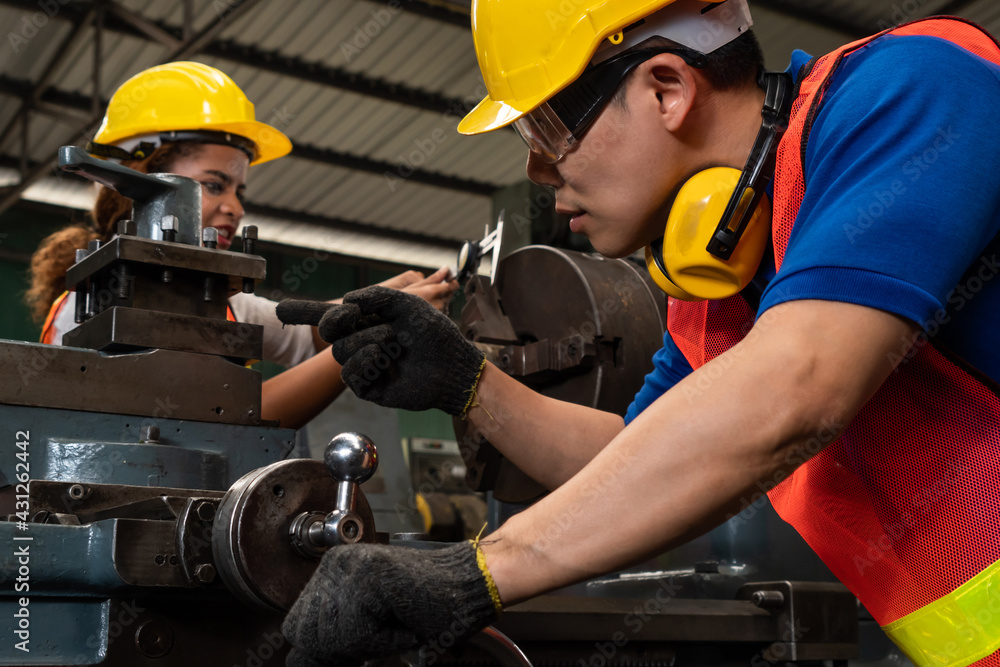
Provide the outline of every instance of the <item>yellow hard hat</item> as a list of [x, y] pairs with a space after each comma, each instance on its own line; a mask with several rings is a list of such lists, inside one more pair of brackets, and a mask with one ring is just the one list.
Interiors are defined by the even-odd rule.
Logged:
[[[254, 106], [232, 79], [218, 69], [197, 62], [174, 62], [146, 69], [123, 83], [113, 95], [102, 123], [88, 150], [106, 157], [123, 157], [105, 149], [123, 148], [130, 158], [142, 158], [149, 146], [156, 147], [163, 138], [170, 139], [169, 133], [175, 133], [175, 140], [212, 137], [214, 143], [226, 143], [242, 148], [251, 154], [251, 164], [258, 164], [284, 156], [292, 150], [291, 141], [280, 131], [255, 119]], [[144, 145], [143, 149], [134, 152], [136, 145]]]
[[506, 126], [539, 106], [576, 79], [585, 69], [600, 48], [616, 54], [656, 34], [692, 50], [709, 53], [746, 31], [752, 25], [746, 0], [565, 0], [472, 0], [472, 25], [477, 56], [488, 93], [487, 97], [463, 119], [457, 129], [464, 134], [477, 134]]

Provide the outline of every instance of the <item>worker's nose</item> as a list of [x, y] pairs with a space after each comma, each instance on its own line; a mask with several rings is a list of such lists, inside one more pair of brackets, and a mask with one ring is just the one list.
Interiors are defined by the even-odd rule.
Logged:
[[528, 155], [526, 166], [526, 172], [529, 179], [536, 184], [549, 186], [555, 188], [560, 187], [563, 183], [555, 164], [551, 164], [545, 161], [536, 152], [532, 151]]

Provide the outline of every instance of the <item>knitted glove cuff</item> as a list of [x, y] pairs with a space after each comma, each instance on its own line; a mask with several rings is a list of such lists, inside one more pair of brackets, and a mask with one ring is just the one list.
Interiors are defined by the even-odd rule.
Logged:
[[469, 343], [457, 348], [454, 358], [450, 361], [456, 382], [454, 391], [442, 392], [439, 409], [455, 417], [465, 418], [467, 412], [475, 402], [477, 387], [486, 362], [484, 353]]
[[455, 573], [456, 577], [449, 587], [454, 591], [454, 609], [461, 610], [472, 626], [471, 631], [476, 631], [492, 623], [498, 616], [501, 609], [495, 584], [485, 565], [485, 556], [476, 542], [469, 541], [439, 550], [435, 561], [444, 571]]

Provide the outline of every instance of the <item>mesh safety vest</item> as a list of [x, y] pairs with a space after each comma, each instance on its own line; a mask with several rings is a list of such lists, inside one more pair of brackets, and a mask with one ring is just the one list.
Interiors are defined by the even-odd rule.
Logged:
[[[840, 436], [768, 493], [777, 513], [794, 527], [834, 573], [857, 596], [885, 631], [919, 667], [1000, 667], [1000, 386], [958, 358], [924, 343], [911, 352]], [[809, 132], [833, 75], [845, 56], [884, 34], [933, 36], [946, 39], [985, 59], [1000, 64], [1000, 45], [980, 28], [957, 18], [936, 18], [911, 23], [853, 43], [816, 60], [804, 69], [787, 132], [778, 148], [772, 233], [778, 272], [806, 189], [803, 166]], [[712, 303], [669, 300], [668, 329], [682, 353], [696, 370], [743, 339], [754, 323], [755, 314], [740, 295]]]

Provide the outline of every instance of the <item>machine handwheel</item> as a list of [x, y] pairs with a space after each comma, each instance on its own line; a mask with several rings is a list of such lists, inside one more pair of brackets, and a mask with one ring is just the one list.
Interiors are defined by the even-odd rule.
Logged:
[[[326, 513], [336, 507], [338, 485], [323, 462], [306, 459], [295, 459], [278, 462], [251, 472], [239, 479], [221, 500], [213, 526], [212, 549], [219, 575], [228, 589], [245, 603], [275, 611], [288, 611], [318, 566], [319, 557], [307, 557], [293, 546], [290, 531], [293, 521], [304, 513]], [[362, 541], [375, 541], [374, 517], [363, 493], [359, 493], [355, 510], [365, 524]]]

